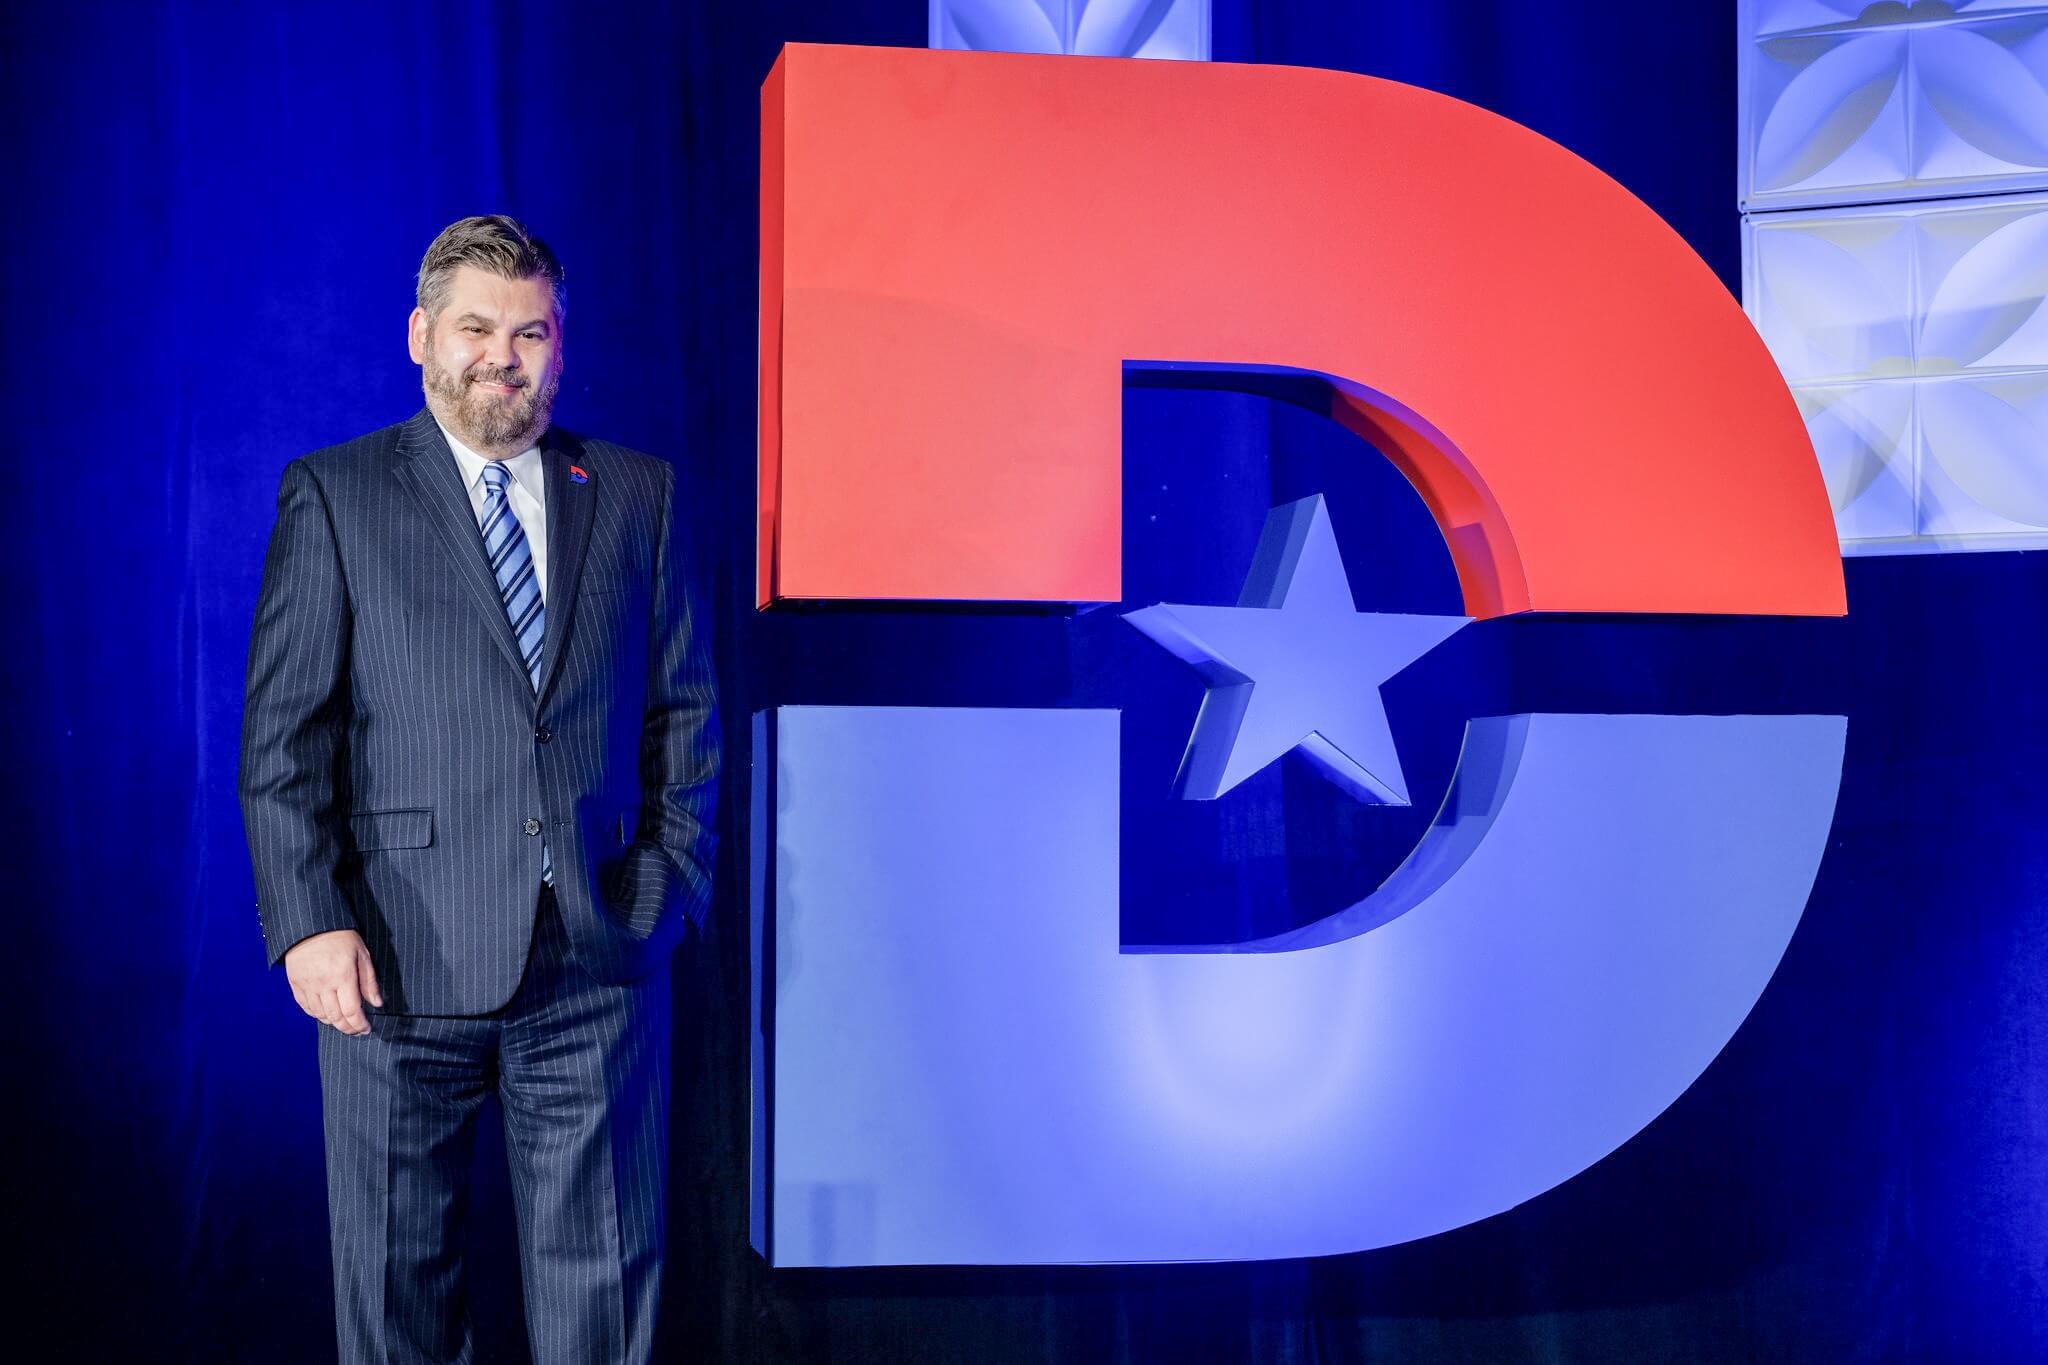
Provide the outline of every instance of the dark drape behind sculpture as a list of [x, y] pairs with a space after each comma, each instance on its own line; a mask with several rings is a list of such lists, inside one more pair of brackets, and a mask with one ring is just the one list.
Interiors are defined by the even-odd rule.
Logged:
[[[5, 553], [8, 874], [15, 1270], [34, 1358], [321, 1360], [332, 1338], [312, 1028], [264, 968], [232, 781], [246, 633], [279, 470], [294, 455], [404, 417], [419, 404], [401, 333], [419, 252], [441, 225], [468, 212], [512, 211], [552, 239], [571, 277], [563, 422], [673, 458], [685, 475], [711, 591], [732, 607], [719, 626], [733, 754], [742, 755], [751, 675], [793, 656], [750, 618], [757, 84], [783, 40], [922, 44], [923, 3], [255, 8], [20, 6], [5, 18], [14, 191], [4, 221], [11, 492]], [[2014, 1359], [2042, 1348], [2048, 1211], [2042, 913], [2038, 615], [2048, 575], [2025, 555], [1852, 564], [1852, 620], [1799, 658], [1851, 711], [1851, 759], [1835, 850], [1781, 975], [1721, 1062], [1678, 1105], [1610, 1161], [1510, 1216], [1417, 1246], [1311, 1264], [771, 1275], [745, 1249], [744, 840], [730, 837], [715, 931], [679, 957], [671, 1340], [712, 1360]], [[1722, 7], [1330, 4], [1217, 0], [1217, 57], [1349, 68], [1432, 86], [1526, 122], [1587, 156], [1661, 211], [1734, 284], [1735, 27]], [[492, 1359], [522, 1355], [501, 1161], [486, 1150], [474, 1257]]]

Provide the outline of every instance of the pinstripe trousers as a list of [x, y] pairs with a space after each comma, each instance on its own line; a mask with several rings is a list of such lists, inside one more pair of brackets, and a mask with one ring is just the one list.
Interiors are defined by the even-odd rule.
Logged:
[[536, 1365], [649, 1360], [662, 1272], [671, 997], [668, 966], [627, 985], [603, 985], [574, 962], [553, 892], [543, 887], [526, 969], [516, 992], [502, 1009], [476, 1018], [375, 1014], [370, 1034], [350, 1037], [322, 1023], [319, 1038], [338, 1338], [341, 1362], [469, 1362], [474, 1350], [460, 1251], [479, 1106], [492, 1089], [500, 1096], [516, 1212], [528, 1338]]

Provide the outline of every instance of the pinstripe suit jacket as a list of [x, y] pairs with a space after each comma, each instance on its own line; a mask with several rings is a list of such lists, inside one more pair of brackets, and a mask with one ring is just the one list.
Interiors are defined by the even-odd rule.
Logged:
[[458, 468], [432, 416], [425, 409], [408, 421], [294, 461], [285, 471], [252, 634], [239, 783], [269, 961], [315, 932], [354, 927], [366, 939], [388, 1012], [474, 1016], [501, 1007], [518, 987], [534, 926], [545, 836], [562, 915], [577, 959], [603, 981], [627, 981], [653, 970], [708, 907], [718, 753], [712, 669], [676, 543], [675, 475], [666, 462], [608, 443], [552, 430], [542, 441], [548, 521], [548, 587], [539, 694], [523, 666]]

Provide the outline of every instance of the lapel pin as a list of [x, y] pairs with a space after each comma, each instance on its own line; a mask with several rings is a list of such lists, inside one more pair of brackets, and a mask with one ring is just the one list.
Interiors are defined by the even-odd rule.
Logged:
[[587, 483], [589, 476], [584, 469], [576, 465], [570, 465], [569, 470], [569, 476], [572, 483], [581, 484]]

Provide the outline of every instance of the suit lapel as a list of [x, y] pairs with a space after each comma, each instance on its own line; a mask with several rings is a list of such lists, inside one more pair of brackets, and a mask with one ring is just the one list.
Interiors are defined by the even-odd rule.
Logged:
[[[447, 552], [453, 572], [485, 618], [488, 631], [524, 684], [528, 679], [525, 664], [504, 609], [503, 600], [483, 548], [475, 513], [461, 481], [455, 459], [430, 412], [424, 409], [401, 428], [395, 473], [414, 495]], [[554, 639], [553, 611], [548, 612], [547, 639]], [[550, 568], [556, 562], [551, 551]]]
[[580, 453], [572, 439], [550, 430], [541, 443], [547, 502], [548, 551], [548, 584], [539, 696], [544, 699], [560, 667], [570, 635], [578, 599], [578, 586], [595, 519], [597, 488], [593, 475], [579, 468], [582, 482], [571, 478], [572, 458]]

